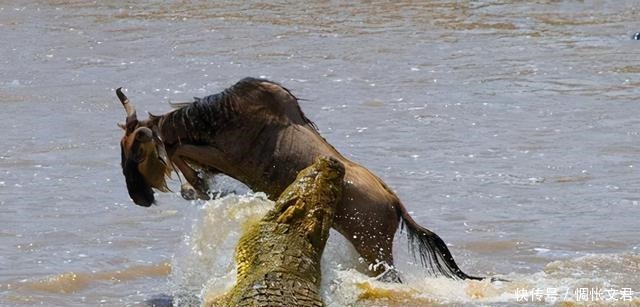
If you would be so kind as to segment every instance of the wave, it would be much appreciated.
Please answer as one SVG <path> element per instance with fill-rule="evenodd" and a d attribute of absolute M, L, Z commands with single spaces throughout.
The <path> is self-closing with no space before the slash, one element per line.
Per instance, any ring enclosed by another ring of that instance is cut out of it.
<path fill-rule="evenodd" d="M 75 293 L 90 287 L 94 283 L 101 281 L 128 281 L 148 277 L 164 277 L 169 275 L 171 271 L 171 264 L 167 262 L 162 262 L 157 264 L 143 265 L 134 265 L 121 270 L 100 272 L 67 272 L 33 281 L 27 281 L 17 284 L 17 288 L 21 288 L 35 291 L 62 294 Z"/>

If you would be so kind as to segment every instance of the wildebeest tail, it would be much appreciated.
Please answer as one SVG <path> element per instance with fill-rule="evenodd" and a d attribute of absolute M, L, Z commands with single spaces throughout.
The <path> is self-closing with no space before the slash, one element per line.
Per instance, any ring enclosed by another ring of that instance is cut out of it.
<path fill-rule="evenodd" d="M 402 205 L 397 206 L 401 219 L 401 232 L 406 231 L 408 239 L 409 252 L 413 255 L 414 259 L 419 257 L 421 263 L 424 267 L 429 269 L 434 276 L 443 276 L 455 279 L 463 279 L 482 280 L 483 278 L 468 275 L 461 270 L 455 262 L 451 253 L 443 240 L 435 233 L 417 224 Z"/>

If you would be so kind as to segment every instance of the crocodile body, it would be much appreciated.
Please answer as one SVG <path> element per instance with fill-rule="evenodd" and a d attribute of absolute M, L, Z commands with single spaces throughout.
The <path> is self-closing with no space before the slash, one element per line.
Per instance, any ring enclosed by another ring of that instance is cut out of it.
<path fill-rule="evenodd" d="M 243 234 L 236 249 L 237 281 L 234 287 L 226 294 L 212 302 L 209 306 L 324 306 L 319 293 L 321 276 L 320 261 L 332 225 L 336 204 L 341 198 L 344 173 L 344 166 L 335 159 L 320 157 L 314 164 L 300 172 L 294 182 L 280 195 L 273 210 L 267 213 L 264 218 L 247 229 Z"/>

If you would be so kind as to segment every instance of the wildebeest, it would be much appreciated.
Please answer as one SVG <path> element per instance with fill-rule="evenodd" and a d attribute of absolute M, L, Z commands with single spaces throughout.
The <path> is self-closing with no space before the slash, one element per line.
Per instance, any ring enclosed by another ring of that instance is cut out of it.
<path fill-rule="evenodd" d="M 264 191 L 272 200 L 296 179 L 297 172 L 311 165 L 318 156 L 333 157 L 345 165 L 343 196 L 336 210 L 334 228 L 351 242 L 360 255 L 373 266 L 372 274 L 385 273 L 385 264 L 393 265 L 392 242 L 399 225 L 406 229 L 411 252 L 435 275 L 464 279 L 481 279 L 466 274 L 458 267 L 445 243 L 439 236 L 415 222 L 392 190 L 378 177 L 362 166 L 347 159 L 320 135 L 315 125 L 303 114 L 297 99 L 289 90 L 278 84 L 264 79 L 245 78 L 219 93 L 195 100 L 161 116 L 150 115 L 147 120 L 138 120 L 135 108 L 119 88 L 116 92 L 126 111 L 125 134 L 121 141 L 122 166 L 129 194 L 135 203 L 142 206 L 150 206 L 154 201 L 153 188 L 163 191 L 167 190 L 165 178 L 174 168 L 183 174 L 190 186 L 183 185 L 183 196 L 207 199 L 208 186 L 199 169 L 209 174 L 222 173 L 239 180 L 255 191 Z M 388 274 L 386 278 L 395 279 L 395 274 Z"/>

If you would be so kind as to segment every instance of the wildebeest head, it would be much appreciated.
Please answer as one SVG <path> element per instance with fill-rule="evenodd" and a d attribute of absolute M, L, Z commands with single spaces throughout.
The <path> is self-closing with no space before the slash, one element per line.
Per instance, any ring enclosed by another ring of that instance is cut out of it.
<path fill-rule="evenodd" d="M 165 177 L 169 175 L 172 169 L 169 163 L 162 141 L 153 129 L 153 120 L 141 121 L 138 120 L 135 108 L 119 87 L 115 92 L 123 105 L 127 115 L 125 124 L 119 124 L 120 127 L 124 129 L 125 133 L 120 143 L 121 151 L 121 164 L 125 178 L 128 192 L 133 201 L 138 205 L 147 207 L 154 203 L 155 200 L 152 188 L 165 192 L 169 191 L 166 182 Z"/>

